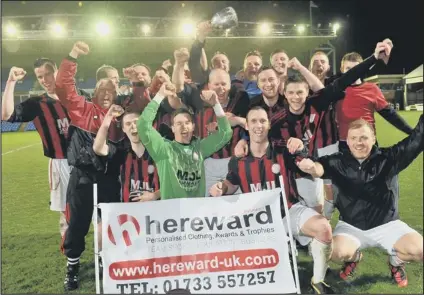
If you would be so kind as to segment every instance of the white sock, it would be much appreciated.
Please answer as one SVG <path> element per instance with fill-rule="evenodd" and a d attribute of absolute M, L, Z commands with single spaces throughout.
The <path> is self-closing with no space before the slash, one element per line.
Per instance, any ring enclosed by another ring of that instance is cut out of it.
<path fill-rule="evenodd" d="M 399 266 L 403 265 L 406 263 L 402 260 L 395 254 L 396 255 L 390 255 L 390 256 L 389 260 L 391 265 L 396 267 Z"/>
<path fill-rule="evenodd" d="M 313 260 L 313 283 L 318 283 L 324 281 L 324 280 L 328 265 L 327 262 L 331 256 L 332 248 L 332 243 L 328 244 L 322 242 L 314 238 L 311 243 L 311 249 Z"/>
<path fill-rule="evenodd" d="M 79 258 L 67 258 L 68 262 L 67 261 L 67 265 L 75 265 L 79 263 L 79 259 L 81 258 L 77 257 Z"/>

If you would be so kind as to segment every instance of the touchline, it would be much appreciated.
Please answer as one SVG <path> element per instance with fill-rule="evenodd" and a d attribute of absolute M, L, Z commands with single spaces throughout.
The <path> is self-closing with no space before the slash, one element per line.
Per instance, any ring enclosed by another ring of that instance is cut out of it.
<path fill-rule="evenodd" d="M 214 231 L 226 229 L 233 230 L 246 228 L 250 227 L 252 219 L 261 225 L 274 223 L 270 207 L 270 205 L 266 205 L 264 210 L 253 213 L 245 214 L 241 216 L 221 217 L 216 216 L 212 217 L 199 217 L 174 219 L 170 218 L 162 222 L 157 220 L 152 220 L 150 214 L 145 217 L 146 230 L 145 231 L 146 235 L 157 234 L 161 234 L 162 232 L 169 233 L 174 233 L 178 231 L 183 232 L 187 229 L 192 231 L 199 232 L 205 230 L 210 231 Z"/>

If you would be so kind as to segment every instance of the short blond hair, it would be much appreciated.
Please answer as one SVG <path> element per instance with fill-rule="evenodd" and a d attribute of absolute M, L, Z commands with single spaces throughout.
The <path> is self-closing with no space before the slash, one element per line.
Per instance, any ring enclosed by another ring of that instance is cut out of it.
<path fill-rule="evenodd" d="M 342 70 L 345 62 L 356 62 L 361 63 L 363 60 L 362 56 L 359 53 L 355 52 L 352 52 L 345 54 L 342 59 L 341 63 L 341 67 L 340 69 Z"/>
<path fill-rule="evenodd" d="M 349 123 L 348 128 L 348 130 L 354 129 L 358 129 L 364 127 L 368 127 L 371 131 L 374 136 L 375 136 L 375 131 L 372 125 L 366 120 L 362 118 L 355 120 Z"/>

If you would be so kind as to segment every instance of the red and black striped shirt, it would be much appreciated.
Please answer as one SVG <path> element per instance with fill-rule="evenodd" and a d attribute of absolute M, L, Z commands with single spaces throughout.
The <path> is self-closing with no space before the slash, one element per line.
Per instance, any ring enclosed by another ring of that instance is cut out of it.
<path fill-rule="evenodd" d="M 70 119 L 66 110 L 60 102 L 50 97 L 46 93 L 38 97 L 31 97 L 25 101 L 17 105 L 8 122 L 28 122 L 33 121 L 37 131 L 40 135 L 43 146 L 44 154 L 46 157 L 59 159 L 66 159 L 68 131 L 70 123 Z"/>
<path fill-rule="evenodd" d="M 260 158 L 254 157 L 250 152 L 248 156 L 242 158 L 232 157 L 229 163 L 228 169 L 229 171 L 226 178 L 229 182 L 240 187 L 242 193 L 246 193 L 272 189 L 281 187 L 279 177 L 281 175 L 284 182 L 284 188 L 289 209 L 294 204 L 298 202 L 300 197 L 297 190 L 295 179 L 295 175 L 297 168 L 294 162 L 294 156 L 290 155 L 285 147 L 278 147 L 272 148 L 270 144 L 265 155 Z"/>
<path fill-rule="evenodd" d="M 217 119 L 214 111 L 212 107 L 207 107 L 198 111 L 195 115 L 195 136 L 199 138 L 204 138 L 208 136 L 210 128 L 217 128 Z M 224 111 L 230 113 L 234 114 L 236 116 L 244 118 L 246 117 L 249 105 L 249 99 L 247 94 L 244 90 L 235 91 L 232 97 L 230 96 L 229 102 L 227 106 L 223 107 Z M 232 157 L 234 149 L 239 140 L 241 139 L 243 128 L 239 126 L 234 126 L 236 127 L 232 127 L 233 132 L 233 136 L 231 140 L 220 150 L 213 154 L 211 157 L 217 159 L 222 159 Z"/>
<path fill-rule="evenodd" d="M 156 167 L 152 159 L 149 155 L 147 151 L 145 151 L 142 157 L 138 158 L 136 154 L 131 150 L 127 154 L 125 161 L 121 166 L 120 178 L 121 182 L 121 202 L 130 202 L 130 193 L 146 191 L 153 192 L 159 190 L 159 180 Z"/>

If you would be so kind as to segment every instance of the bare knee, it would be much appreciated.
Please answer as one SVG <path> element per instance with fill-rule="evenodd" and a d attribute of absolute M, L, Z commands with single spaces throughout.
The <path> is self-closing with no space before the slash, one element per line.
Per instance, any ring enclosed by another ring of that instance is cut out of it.
<path fill-rule="evenodd" d="M 415 232 L 407 234 L 402 237 L 395 243 L 394 248 L 398 254 L 399 258 L 405 261 L 423 261 L 423 237 Z"/>
<path fill-rule="evenodd" d="M 308 220 L 301 229 L 304 234 L 325 243 L 331 243 L 332 239 L 332 230 L 330 225 L 328 221 L 324 216 L 320 215 L 315 215 Z"/>
<path fill-rule="evenodd" d="M 332 260 L 336 262 L 341 262 L 352 261 L 358 249 L 358 247 L 354 241 L 347 237 L 340 235 L 339 236 L 335 236 L 333 239 L 333 250 L 331 260 Z"/>

